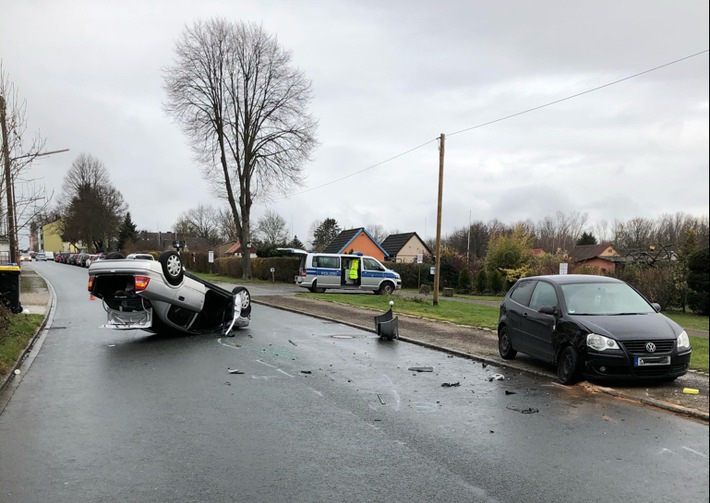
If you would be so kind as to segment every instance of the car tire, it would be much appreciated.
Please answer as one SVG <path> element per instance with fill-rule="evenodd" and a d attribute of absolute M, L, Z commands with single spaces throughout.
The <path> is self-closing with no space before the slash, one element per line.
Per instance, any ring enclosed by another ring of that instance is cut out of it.
<path fill-rule="evenodd" d="M 379 290 L 379 293 L 383 295 L 391 295 L 394 291 L 394 286 L 391 282 L 385 281 L 387 282 L 382 283 Z"/>
<path fill-rule="evenodd" d="M 239 286 L 232 289 L 232 294 L 242 296 L 240 316 L 247 318 L 251 312 L 251 299 L 249 291 L 244 286 Z"/>
<path fill-rule="evenodd" d="M 575 384 L 578 378 L 579 362 L 579 353 L 573 346 L 568 346 L 563 349 L 558 358 L 557 367 L 557 373 L 560 383 L 567 385 Z"/>
<path fill-rule="evenodd" d="M 184 272 L 180 256 L 176 251 L 165 251 L 160 255 L 159 259 L 166 281 L 171 285 L 175 286 L 180 284 L 183 278 Z"/>
<path fill-rule="evenodd" d="M 511 360 L 515 358 L 517 354 L 517 350 L 514 349 L 507 330 L 507 327 L 504 326 L 499 329 L 498 334 L 498 347 L 500 356 L 505 360 Z"/>
<path fill-rule="evenodd" d="M 317 281 L 314 281 L 312 285 L 313 286 L 308 289 L 313 293 L 325 293 L 326 289 L 317 287 Z"/>

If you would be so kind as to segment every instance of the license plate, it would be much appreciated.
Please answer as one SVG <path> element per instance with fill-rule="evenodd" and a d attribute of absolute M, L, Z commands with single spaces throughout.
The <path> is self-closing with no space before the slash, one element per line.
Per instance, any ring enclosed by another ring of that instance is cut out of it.
<path fill-rule="evenodd" d="M 649 366 L 670 365 L 670 356 L 663 356 L 659 357 L 634 357 L 634 366 Z"/>

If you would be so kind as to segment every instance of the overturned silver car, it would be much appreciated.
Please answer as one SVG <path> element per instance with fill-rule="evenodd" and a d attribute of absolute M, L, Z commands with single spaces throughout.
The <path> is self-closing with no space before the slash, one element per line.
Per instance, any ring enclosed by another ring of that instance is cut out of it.
<path fill-rule="evenodd" d="M 185 271 L 179 253 L 174 251 L 167 251 L 162 253 L 157 261 L 137 258 L 129 260 L 118 254 L 109 254 L 104 260 L 92 262 L 89 268 L 88 289 L 91 295 L 101 300 L 107 315 L 107 322 L 101 327 L 121 330 L 140 329 L 157 333 L 176 331 L 188 334 L 200 334 L 220 332 L 229 336 L 234 328 L 248 327 L 251 316 L 251 300 L 249 291 L 244 287 L 235 287 L 231 292 Z"/>

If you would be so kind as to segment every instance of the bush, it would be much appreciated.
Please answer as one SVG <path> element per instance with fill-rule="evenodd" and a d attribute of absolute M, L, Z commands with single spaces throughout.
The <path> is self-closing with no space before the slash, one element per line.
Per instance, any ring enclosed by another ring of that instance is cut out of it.
<path fill-rule="evenodd" d="M 485 269 L 481 269 L 476 276 L 476 289 L 477 293 L 481 294 L 485 293 L 488 287 L 488 283 L 487 274 Z"/>
<path fill-rule="evenodd" d="M 689 290 L 688 295 L 688 304 L 692 311 L 705 316 L 709 315 L 710 305 L 710 279 L 709 248 L 704 248 L 693 253 L 689 258 L 688 267 L 689 271 L 687 281 Z"/>
<path fill-rule="evenodd" d="M 472 289 L 472 281 L 471 274 L 468 268 L 464 268 L 459 272 L 458 283 L 458 288 L 461 293 L 470 293 Z"/>

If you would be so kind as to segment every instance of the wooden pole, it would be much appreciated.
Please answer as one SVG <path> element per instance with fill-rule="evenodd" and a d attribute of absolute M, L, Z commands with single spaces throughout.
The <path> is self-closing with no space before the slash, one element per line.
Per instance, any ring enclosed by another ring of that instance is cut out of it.
<path fill-rule="evenodd" d="M 433 304 L 438 306 L 440 276 L 441 234 L 442 207 L 443 191 L 443 181 L 445 142 L 445 134 L 440 134 L 439 157 L 439 174 L 438 193 L 437 216 L 436 242 L 435 249 L 435 270 L 434 281 Z"/>

